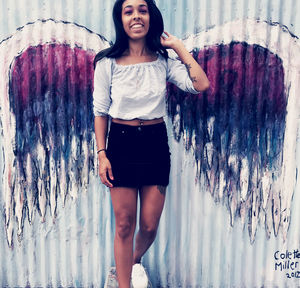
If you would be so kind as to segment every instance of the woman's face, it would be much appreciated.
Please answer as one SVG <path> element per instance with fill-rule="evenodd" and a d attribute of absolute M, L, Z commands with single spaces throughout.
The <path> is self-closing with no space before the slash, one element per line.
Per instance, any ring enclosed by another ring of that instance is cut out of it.
<path fill-rule="evenodd" d="M 145 38 L 149 30 L 150 15 L 149 14 L 147 2 L 143 0 L 124 0 L 122 7 L 122 21 L 124 29 L 130 39 L 137 40 Z"/>

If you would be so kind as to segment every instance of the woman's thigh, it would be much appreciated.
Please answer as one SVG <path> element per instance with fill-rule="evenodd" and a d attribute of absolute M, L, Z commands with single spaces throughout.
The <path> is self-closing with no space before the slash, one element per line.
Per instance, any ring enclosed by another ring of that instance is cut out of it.
<path fill-rule="evenodd" d="M 110 188 L 111 199 L 112 201 L 114 212 L 116 219 L 116 223 L 118 226 L 118 222 L 123 220 L 127 220 L 135 224 L 136 219 L 137 205 L 137 199 L 138 191 L 136 188 L 118 187 L 113 187 L 115 188 Z"/>
<path fill-rule="evenodd" d="M 140 196 L 141 205 L 140 218 L 140 226 L 142 229 L 149 230 L 157 229 L 161 215 L 163 210 L 165 199 L 165 191 L 166 187 L 163 187 L 155 185 L 145 186 L 141 187 Z"/>

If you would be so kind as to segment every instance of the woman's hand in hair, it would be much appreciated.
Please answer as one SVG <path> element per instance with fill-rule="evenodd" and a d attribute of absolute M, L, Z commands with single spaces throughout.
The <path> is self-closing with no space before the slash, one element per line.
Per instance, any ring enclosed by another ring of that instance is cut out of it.
<path fill-rule="evenodd" d="M 167 32 L 163 32 L 166 34 L 161 36 L 161 44 L 166 48 L 170 48 L 174 50 L 182 62 L 186 67 L 188 74 L 192 82 L 195 89 L 200 92 L 208 89 L 210 84 L 205 72 L 192 56 L 187 50 L 184 45 L 183 42 L 176 37 Z"/>
<path fill-rule="evenodd" d="M 183 45 L 182 41 L 177 38 L 176 36 L 172 35 L 165 31 L 164 32 L 163 34 L 162 34 L 160 39 L 161 41 L 162 46 L 166 48 L 167 49 L 174 49 L 174 50 L 178 47 L 182 45 Z"/>

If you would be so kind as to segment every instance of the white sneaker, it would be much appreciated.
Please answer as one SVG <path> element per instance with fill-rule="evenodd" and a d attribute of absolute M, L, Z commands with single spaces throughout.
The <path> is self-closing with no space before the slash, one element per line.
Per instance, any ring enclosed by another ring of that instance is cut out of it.
<path fill-rule="evenodd" d="M 147 288 L 148 286 L 148 277 L 146 272 L 144 268 L 141 264 L 137 263 L 138 264 L 134 264 L 132 268 L 132 273 L 131 277 L 132 285 L 133 288 Z"/>

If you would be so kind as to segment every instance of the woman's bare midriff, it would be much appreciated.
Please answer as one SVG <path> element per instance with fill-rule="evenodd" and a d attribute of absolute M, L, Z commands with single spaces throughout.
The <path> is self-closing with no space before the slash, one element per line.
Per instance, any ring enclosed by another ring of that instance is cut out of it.
<path fill-rule="evenodd" d="M 163 117 L 159 117 L 161 118 L 158 118 L 150 120 L 137 119 L 129 120 L 124 120 L 116 118 L 114 118 L 113 117 L 112 122 L 120 124 L 128 125 L 133 126 L 150 125 L 156 124 L 164 122 L 164 121 Z"/>

